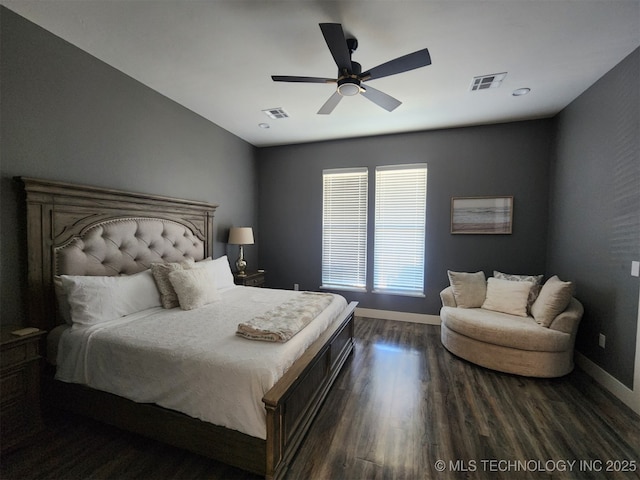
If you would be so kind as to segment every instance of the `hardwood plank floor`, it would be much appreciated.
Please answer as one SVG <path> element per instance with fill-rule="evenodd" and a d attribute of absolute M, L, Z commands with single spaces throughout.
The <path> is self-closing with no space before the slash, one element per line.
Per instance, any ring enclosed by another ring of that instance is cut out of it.
<path fill-rule="evenodd" d="M 286 479 L 619 479 L 640 478 L 639 471 L 615 471 L 623 468 L 640 470 L 640 418 L 580 370 L 560 379 L 530 379 L 486 370 L 453 356 L 441 346 L 438 326 L 359 318 L 356 322 L 356 349 L 333 388 L 287 473 Z M 64 415 L 48 420 L 46 430 L 29 445 L 1 457 L 0 478 L 6 479 L 258 479 L 254 475 L 187 452 L 77 416 Z"/>

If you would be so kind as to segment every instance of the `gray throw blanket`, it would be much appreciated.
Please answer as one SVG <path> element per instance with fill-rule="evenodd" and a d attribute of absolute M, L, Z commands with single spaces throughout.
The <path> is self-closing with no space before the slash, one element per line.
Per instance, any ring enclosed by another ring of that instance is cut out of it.
<path fill-rule="evenodd" d="M 304 328 L 326 308 L 331 303 L 333 298 L 332 294 L 309 292 L 303 292 L 294 298 L 263 314 L 259 315 L 244 323 L 239 324 L 236 334 L 247 339 L 275 342 L 286 342 Z"/>

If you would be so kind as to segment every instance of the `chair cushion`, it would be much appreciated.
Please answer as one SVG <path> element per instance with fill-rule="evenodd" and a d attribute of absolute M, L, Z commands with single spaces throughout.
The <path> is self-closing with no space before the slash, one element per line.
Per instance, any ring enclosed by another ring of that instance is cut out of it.
<path fill-rule="evenodd" d="M 569 334 L 540 326 L 532 317 L 522 317 L 478 308 L 474 309 L 466 309 L 451 307 L 442 307 L 440 315 L 443 323 L 451 330 L 482 342 L 523 350 L 559 352 L 574 348 Z"/>

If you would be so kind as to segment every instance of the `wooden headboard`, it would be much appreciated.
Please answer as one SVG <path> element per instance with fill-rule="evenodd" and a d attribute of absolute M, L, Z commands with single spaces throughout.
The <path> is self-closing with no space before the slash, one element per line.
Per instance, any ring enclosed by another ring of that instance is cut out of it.
<path fill-rule="evenodd" d="M 27 312 L 29 325 L 50 331 L 58 322 L 53 277 L 60 274 L 93 275 L 110 275 L 129 274 L 148 268 L 151 261 L 177 261 L 183 256 L 193 257 L 197 260 L 212 255 L 213 239 L 213 217 L 217 206 L 209 203 L 60 182 L 21 177 L 26 195 L 28 267 L 28 305 Z M 96 239 L 106 246 L 99 255 L 84 251 L 91 249 L 89 242 L 96 246 Z M 127 245 L 142 253 L 132 254 Z M 145 248 L 136 248 L 136 242 Z"/>

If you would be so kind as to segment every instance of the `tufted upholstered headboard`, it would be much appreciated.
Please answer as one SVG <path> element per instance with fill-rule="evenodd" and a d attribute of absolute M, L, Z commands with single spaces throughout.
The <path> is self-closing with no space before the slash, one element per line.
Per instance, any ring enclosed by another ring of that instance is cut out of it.
<path fill-rule="evenodd" d="M 150 268 L 151 262 L 169 262 L 182 261 L 190 259 L 198 261 L 204 258 L 204 242 L 188 227 L 177 222 L 155 218 L 120 218 L 112 220 L 107 220 L 94 224 L 62 246 L 54 246 L 55 275 L 129 275 Z"/>
<path fill-rule="evenodd" d="M 149 268 L 152 262 L 169 262 L 190 259 L 200 260 L 212 254 L 213 236 L 213 216 L 217 206 L 208 203 L 80 185 L 21 177 L 26 195 L 27 215 L 28 283 L 28 324 L 50 331 L 57 322 L 53 275 L 111 275 L 132 274 Z"/>

